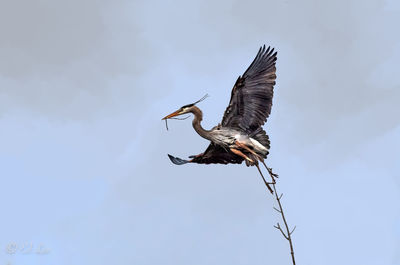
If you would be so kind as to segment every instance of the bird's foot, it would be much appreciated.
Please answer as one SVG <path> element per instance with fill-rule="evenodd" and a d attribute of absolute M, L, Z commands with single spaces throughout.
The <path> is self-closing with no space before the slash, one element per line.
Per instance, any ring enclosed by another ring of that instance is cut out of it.
<path fill-rule="evenodd" d="M 267 167 L 267 169 L 269 173 L 271 176 L 271 177 L 278 178 L 279 178 L 279 175 L 275 173 L 273 173 L 272 168 Z"/>
<path fill-rule="evenodd" d="M 261 160 L 261 161 L 267 170 L 271 177 L 272 178 L 279 178 L 278 175 L 278 174 L 273 173 L 272 168 L 267 167 L 267 166 L 264 161 L 265 160 Z"/>

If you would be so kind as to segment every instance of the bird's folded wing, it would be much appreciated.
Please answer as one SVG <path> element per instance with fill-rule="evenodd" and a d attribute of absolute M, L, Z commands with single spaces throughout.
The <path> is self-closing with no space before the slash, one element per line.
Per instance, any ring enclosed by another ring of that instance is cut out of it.
<path fill-rule="evenodd" d="M 180 165 L 185 164 L 190 162 L 194 163 L 205 164 L 227 164 L 231 163 L 238 164 L 242 163 L 243 158 L 232 153 L 215 144 L 211 143 L 203 154 L 195 156 L 190 161 L 175 157 L 171 155 L 168 155 L 171 161 L 175 164 Z"/>
<path fill-rule="evenodd" d="M 273 88 L 275 84 L 276 75 L 275 74 L 276 70 L 275 63 L 277 59 L 277 53 L 269 47 L 265 50 L 265 44 L 259 51 L 254 60 L 244 74 L 238 78 L 231 92 L 231 97 L 229 105 L 225 111 L 224 116 L 222 120 L 221 125 L 225 127 L 231 127 L 239 129 L 249 134 L 252 133 L 265 123 L 271 111 L 273 92 Z"/>

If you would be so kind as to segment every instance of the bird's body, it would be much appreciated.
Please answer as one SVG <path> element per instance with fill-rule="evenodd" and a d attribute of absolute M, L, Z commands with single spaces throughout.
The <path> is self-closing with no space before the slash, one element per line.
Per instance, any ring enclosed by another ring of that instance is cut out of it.
<path fill-rule="evenodd" d="M 191 112 L 196 116 L 193 120 L 193 126 L 200 136 L 211 141 L 213 144 L 223 148 L 227 152 L 229 152 L 231 148 L 237 148 L 243 152 L 248 154 L 248 150 L 241 150 L 244 148 L 237 146 L 237 142 L 241 143 L 245 145 L 252 150 L 261 157 L 266 158 L 268 152 L 268 148 L 241 130 L 229 127 L 225 127 L 220 124 L 214 127 L 208 131 L 201 127 L 202 114 L 201 110 L 197 107 L 193 105 L 190 112 Z M 248 155 L 251 156 L 251 153 Z"/>
<path fill-rule="evenodd" d="M 212 141 L 213 143 L 223 147 L 225 150 L 229 150 L 235 148 L 239 150 L 245 154 L 249 157 L 253 155 L 248 151 L 249 150 L 237 145 L 238 142 L 245 146 L 256 153 L 259 157 L 266 158 L 269 150 L 255 139 L 237 130 L 231 129 L 232 128 L 221 127 L 220 129 L 216 129 L 211 131 L 212 136 Z"/>
<path fill-rule="evenodd" d="M 190 112 L 194 115 L 193 126 L 197 133 L 204 138 L 210 140 L 211 143 L 204 153 L 190 157 L 192 160 L 185 160 L 169 155 L 169 157 L 174 164 L 198 163 L 203 164 L 217 163 L 224 164 L 234 163 L 239 164 L 245 161 L 247 166 L 251 166 L 255 165 L 262 174 L 258 166 L 258 160 L 265 165 L 264 161 L 269 153 L 270 142 L 268 136 L 262 127 L 271 112 L 273 92 L 276 77 L 275 72 L 276 52 L 269 48 L 266 50 L 264 45 L 259 51 L 255 59 L 243 75 L 238 78 L 232 90 L 230 102 L 225 112 L 221 123 L 210 130 L 205 129 L 200 125 L 203 117 L 201 110 L 195 104 L 202 100 L 186 105 L 162 119 L 167 119 Z M 263 177 L 265 183 L 272 193 L 272 190 Z"/>

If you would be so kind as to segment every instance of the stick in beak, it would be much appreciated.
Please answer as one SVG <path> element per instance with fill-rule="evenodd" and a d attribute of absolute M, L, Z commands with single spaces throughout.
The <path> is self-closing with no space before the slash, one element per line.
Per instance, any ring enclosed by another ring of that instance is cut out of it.
<path fill-rule="evenodd" d="M 168 115 L 161 119 L 164 120 L 177 116 L 181 114 L 181 110 L 178 110 Z"/>

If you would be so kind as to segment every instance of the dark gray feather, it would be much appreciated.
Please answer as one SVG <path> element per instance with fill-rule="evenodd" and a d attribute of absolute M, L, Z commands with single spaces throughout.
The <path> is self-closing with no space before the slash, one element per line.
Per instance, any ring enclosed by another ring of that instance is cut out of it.
<path fill-rule="evenodd" d="M 230 103 L 225 112 L 222 121 L 222 126 L 236 128 L 249 134 L 251 134 L 264 124 L 271 112 L 273 93 L 273 88 L 275 84 L 276 75 L 275 74 L 276 70 L 275 63 L 277 59 L 275 49 L 265 49 L 265 44 L 259 51 L 252 63 L 242 76 L 239 76 L 232 90 Z"/>

